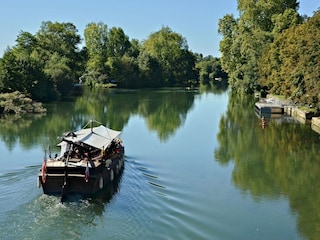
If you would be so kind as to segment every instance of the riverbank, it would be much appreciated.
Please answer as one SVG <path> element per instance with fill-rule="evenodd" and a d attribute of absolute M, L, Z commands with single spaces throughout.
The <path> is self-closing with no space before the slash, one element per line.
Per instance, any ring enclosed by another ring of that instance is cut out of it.
<path fill-rule="evenodd" d="M 266 96 L 266 98 L 273 101 L 284 109 L 284 113 L 294 118 L 300 122 L 304 124 L 309 124 L 311 125 L 311 129 L 315 131 L 320 134 L 320 114 L 319 112 L 315 112 L 312 108 L 309 108 L 305 106 L 299 106 L 295 104 L 291 101 L 283 98 L 279 96 L 271 95 L 272 94 Z"/>

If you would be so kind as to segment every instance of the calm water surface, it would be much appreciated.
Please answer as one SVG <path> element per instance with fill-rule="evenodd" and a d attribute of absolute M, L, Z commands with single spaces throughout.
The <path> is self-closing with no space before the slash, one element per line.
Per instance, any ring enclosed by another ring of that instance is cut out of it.
<path fill-rule="evenodd" d="M 262 130 L 259 118 L 254 112 L 254 99 L 231 96 L 225 91 L 217 89 L 198 89 L 189 91 L 182 89 L 165 89 L 161 90 L 120 90 L 88 91 L 73 101 L 49 105 L 47 115 L 0 118 L 0 193 L 0 239 L 186 239 L 320 239 L 320 198 L 318 185 L 320 181 L 319 135 L 311 130 L 309 125 L 295 123 L 289 119 L 267 119 L 267 127 Z M 96 199 L 84 199 L 74 196 L 62 205 L 58 197 L 43 195 L 41 189 L 37 189 L 37 175 L 41 166 L 44 150 L 49 143 L 53 148 L 60 134 L 71 129 L 77 130 L 90 119 L 94 118 L 112 128 L 122 131 L 122 138 L 126 147 L 126 158 L 125 169 L 121 177 Z"/>

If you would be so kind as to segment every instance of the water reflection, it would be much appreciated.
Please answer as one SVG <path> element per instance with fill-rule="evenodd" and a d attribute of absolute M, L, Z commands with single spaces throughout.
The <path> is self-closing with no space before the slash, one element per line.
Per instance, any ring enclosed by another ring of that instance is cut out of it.
<path fill-rule="evenodd" d="M 47 105 L 48 113 L 45 115 L 1 116 L 0 121 L 0 138 L 7 146 L 11 150 L 18 141 L 24 148 L 29 148 L 34 145 L 43 144 L 43 149 L 49 144 L 58 142 L 56 138 L 65 132 L 71 129 L 78 129 L 89 119 L 93 118 L 114 129 L 122 130 L 132 115 L 141 115 L 146 121 L 150 130 L 157 132 L 159 138 L 165 141 L 182 125 L 186 117 L 187 112 L 191 109 L 194 101 L 194 97 L 197 91 L 178 91 L 178 89 L 171 89 L 158 91 L 138 90 L 100 90 L 92 91 L 88 90 L 83 95 L 76 98 L 74 102 L 67 102 Z"/>
<path fill-rule="evenodd" d="M 18 141 L 26 150 L 35 144 L 34 138 L 30 138 L 30 128 L 32 128 L 33 123 L 37 121 L 45 116 L 45 114 L 35 114 L 31 115 L 0 115 L 0 138 L 6 145 L 10 152 Z"/>
<path fill-rule="evenodd" d="M 278 199 L 285 196 L 289 200 L 292 212 L 298 213 L 298 227 L 300 234 L 309 239 L 319 239 L 320 235 L 320 203 L 320 197 L 317 186 L 320 181 L 320 164 L 319 135 L 312 131 L 308 125 L 290 123 L 287 121 L 280 122 L 275 119 L 268 119 L 267 126 L 265 129 L 261 129 L 261 120 L 254 114 L 254 108 L 249 106 L 254 106 L 254 98 L 234 96 L 229 98 L 228 110 L 224 116 L 220 119 L 220 130 L 217 137 L 220 144 L 220 148 L 215 150 L 214 154 L 217 161 L 222 165 L 226 165 L 232 161 L 234 164 L 232 179 L 233 183 L 245 193 L 249 193 L 257 201 L 266 198 Z"/>
<path fill-rule="evenodd" d="M 194 101 L 194 95 L 198 92 L 188 91 L 182 91 L 178 89 L 163 89 L 158 91 L 142 90 L 123 90 L 95 91 L 85 95 L 85 96 L 77 99 L 75 106 L 80 112 L 86 112 L 88 117 L 93 116 L 97 119 L 100 119 L 108 125 L 116 129 L 122 129 L 132 115 L 138 115 L 142 117 L 146 120 L 149 130 L 156 131 L 161 140 L 166 141 L 183 123 L 186 117 L 187 112 L 191 109 Z"/>
<path fill-rule="evenodd" d="M 58 139 L 55 139 L 63 133 L 72 129 L 78 130 L 89 119 L 93 118 L 102 123 L 114 129 L 121 130 L 128 122 L 131 116 L 138 115 L 144 118 L 150 131 L 156 132 L 160 140 L 165 142 L 184 123 L 187 114 L 193 107 L 195 95 L 205 92 L 210 92 L 223 93 L 226 89 L 226 84 L 221 85 L 203 86 L 199 89 L 191 89 L 187 90 L 179 88 L 175 88 L 156 90 L 147 90 L 103 89 L 97 90 L 85 89 L 84 94 L 68 102 L 45 105 L 49 112 L 44 115 L 22 115 L 0 116 L 0 138 L 7 146 L 10 150 L 18 142 L 25 148 L 29 148 L 34 145 L 42 144 L 44 150 L 48 144 L 56 143 Z"/>

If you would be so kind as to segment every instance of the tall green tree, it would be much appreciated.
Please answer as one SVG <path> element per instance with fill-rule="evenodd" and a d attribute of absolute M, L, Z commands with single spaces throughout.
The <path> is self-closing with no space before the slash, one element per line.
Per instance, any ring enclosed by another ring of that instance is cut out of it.
<path fill-rule="evenodd" d="M 124 31 L 120 28 L 118 28 L 114 27 L 110 29 L 108 34 L 107 49 L 107 56 L 110 57 L 121 57 L 125 55 L 128 51 L 130 47 L 131 42 L 130 44 L 129 37 L 126 35 L 125 35 Z"/>
<path fill-rule="evenodd" d="M 87 70 L 86 68 L 87 76 L 87 80 L 91 81 L 95 81 L 99 79 L 101 81 L 105 80 L 108 76 L 109 71 L 105 64 L 108 58 L 107 52 L 108 32 L 108 28 L 106 24 L 100 23 L 91 23 L 86 26 L 84 33 L 85 42 L 88 55 Z"/>
<path fill-rule="evenodd" d="M 318 11 L 304 23 L 290 28 L 277 36 L 274 41 L 264 52 L 260 60 L 260 64 L 259 68 L 260 72 L 260 84 L 266 87 L 271 93 L 275 94 L 282 95 L 298 103 L 312 106 L 320 110 L 320 87 L 319 83 L 320 75 L 320 68 L 319 64 L 320 60 L 320 45 L 319 41 L 320 37 L 320 11 Z"/>
<path fill-rule="evenodd" d="M 238 29 L 238 21 L 240 20 L 234 18 L 233 14 L 227 14 L 221 19 L 219 19 L 218 27 L 218 31 L 223 37 L 220 43 L 220 50 L 222 54 L 221 59 L 221 64 L 223 69 L 228 73 L 229 79 L 229 83 L 232 89 L 235 89 L 236 81 L 241 78 L 241 72 L 236 70 L 240 62 L 241 64 L 241 55 L 240 50 L 239 41 L 237 41 Z"/>
<path fill-rule="evenodd" d="M 45 101 L 49 101 L 54 100 L 71 92 L 73 84 L 78 81 L 78 78 L 83 70 L 83 62 L 85 59 L 85 52 L 79 51 L 78 46 L 81 40 L 74 25 L 70 23 L 53 23 L 49 21 L 42 23 L 40 30 L 34 35 L 27 32 L 21 32 L 16 39 L 17 45 L 7 50 L 0 62 L 0 90 L 4 92 L 11 92 L 17 90 L 27 95 L 30 95 L 34 100 Z"/>
<path fill-rule="evenodd" d="M 223 69 L 227 72 L 229 76 L 231 89 L 237 91 L 252 92 L 257 88 L 259 76 L 258 63 L 263 51 L 273 40 L 274 36 L 297 22 L 295 18 L 298 16 L 297 11 L 299 5 L 296 0 L 238 0 L 239 19 L 235 19 L 231 14 L 225 16 L 219 20 L 219 32 L 223 37 L 220 43 L 220 50 L 222 54 L 221 60 Z"/>
<path fill-rule="evenodd" d="M 141 50 L 141 44 L 139 40 L 135 39 L 131 39 L 130 42 L 130 47 L 127 52 L 127 54 L 129 57 L 138 58 L 139 55 Z"/>
<path fill-rule="evenodd" d="M 281 14 L 285 12 L 285 10 L 292 9 L 296 11 L 298 10 L 299 4 L 296 0 L 238 0 L 238 8 L 240 15 L 240 21 L 243 21 L 243 24 L 250 28 L 258 28 L 266 32 L 272 32 L 273 28 L 274 28 L 274 24 L 272 20 L 275 15 Z"/>
<path fill-rule="evenodd" d="M 48 60 L 52 54 L 56 53 L 60 56 L 64 56 L 70 59 L 77 59 L 77 54 L 79 51 L 78 47 L 81 42 L 81 38 L 75 25 L 69 22 L 67 23 L 63 23 L 47 21 L 48 22 L 43 22 L 39 30 L 36 35 L 40 47 L 46 54 Z"/>
<path fill-rule="evenodd" d="M 54 87 L 53 91 L 57 92 L 58 97 L 63 96 L 71 92 L 73 84 L 78 81 L 80 75 L 83 70 L 82 65 L 77 62 L 81 60 L 78 47 L 81 42 L 81 39 L 77 29 L 72 23 L 61 23 L 57 22 L 53 23 L 49 21 L 47 22 L 43 22 L 39 30 L 36 35 L 38 40 L 38 52 L 39 60 L 44 63 L 43 68 L 44 72 L 52 83 Z"/>
<path fill-rule="evenodd" d="M 43 74 L 42 68 L 43 64 L 36 58 L 35 50 L 38 44 L 37 38 L 28 32 L 20 32 L 16 40 L 17 45 L 12 48 L 7 49 L 3 57 L 0 61 L 0 92 L 10 92 L 19 91 L 31 97 L 35 100 L 42 101 L 48 101 L 55 95 L 50 93 L 50 89 L 52 89 L 52 85 L 49 84 L 44 73 Z"/>
<path fill-rule="evenodd" d="M 147 40 L 143 43 L 142 50 L 148 53 L 145 56 L 149 55 L 158 62 L 161 67 L 162 71 L 162 81 L 165 85 L 172 84 L 177 84 L 182 83 L 195 76 L 191 76 L 193 73 L 195 65 L 195 58 L 193 54 L 189 51 L 186 39 L 179 34 L 174 32 L 168 27 L 163 27 L 158 31 L 151 34 Z"/>
<path fill-rule="evenodd" d="M 283 32 L 282 31 L 289 28 L 293 26 L 296 26 L 302 23 L 303 22 L 303 18 L 300 16 L 296 10 L 291 8 L 292 9 L 286 9 L 284 12 L 277 15 L 273 15 L 272 18 L 272 22 L 274 26 L 273 30 L 272 31 L 273 36 L 275 37 L 279 34 Z"/>

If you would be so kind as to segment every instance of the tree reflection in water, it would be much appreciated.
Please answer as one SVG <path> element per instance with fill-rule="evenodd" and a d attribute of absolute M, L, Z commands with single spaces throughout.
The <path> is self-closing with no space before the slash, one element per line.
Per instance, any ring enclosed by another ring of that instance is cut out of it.
<path fill-rule="evenodd" d="M 290 123 L 286 121 L 279 122 L 274 119 L 267 119 L 268 128 L 264 129 L 261 128 L 261 119 L 254 114 L 254 99 L 250 97 L 230 96 L 227 111 L 220 121 L 220 130 L 217 136 L 220 146 L 214 153 L 216 161 L 223 165 L 233 162 L 234 166 L 232 179 L 235 185 L 243 191 L 249 193 L 257 201 L 264 198 L 279 198 L 283 197 L 288 198 L 292 212 L 298 213 L 298 227 L 300 234 L 309 239 L 318 239 L 320 236 L 320 197 L 317 186 L 320 181 L 320 160 L 319 135 L 311 130 L 309 125 L 298 124 Z"/>

